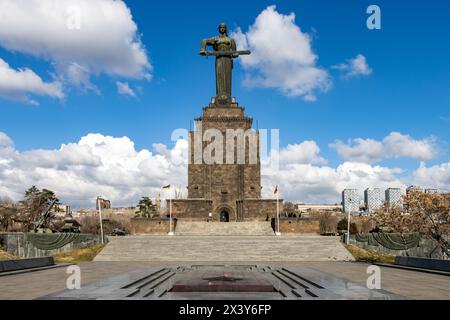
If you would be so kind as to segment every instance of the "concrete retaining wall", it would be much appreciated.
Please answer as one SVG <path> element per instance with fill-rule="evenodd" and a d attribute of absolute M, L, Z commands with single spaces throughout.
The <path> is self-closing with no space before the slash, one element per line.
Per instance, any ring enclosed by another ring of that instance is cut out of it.
<path fill-rule="evenodd" d="M 0 245 L 4 250 L 13 255 L 22 258 L 33 258 L 51 256 L 60 253 L 70 252 L 76 249 L 90 247 L 101 243 L 101 237 L 99 236 L 87 234 L 76 234 L 71 238 L 69 243 L 65 243 L 69 241 L 69 240 L 57 243 L 62 234 L 33 234 L 33 239 L 25 233 L 0 233 Z M 37 243 L 33 244 L 34 239 L 43 239 L 38 243 L 45 244 L 46 249 L 40 248 Z M 52 248 L 52 240 L 54 244 Z"/>
<path fill-rule="evenodd" d="M 131 221 L 131 235 L 142 234 L 165 235 L 169 234 L 170 228 L 170 219 L 154 219 L 136 218 L 132 218 Z M 176 227 L 177 221 L 175 218 L 173 221 L 173 225 L 174 231 Z"/>
<path fill-rule="evenodd" d="M 418 246 L 407 250 L 392 250 L 387 248 L 380 245 L 376 246 L 374 245 L 370 245 L 365 242 L 360 242 L 356 241 L 355 236 L 351 235 L 350 238 L 350 243 L 358 246 L 364 249 L 372 251 L 380 252 L 385 254 L 397 256 L 416 257 L 429 258 L 438 259 L 442 259 L 442 254 L 440 249 L 435 241 L 427 239 L 421 238 Z M 345 237 L 343 237 L 343 242 L 345 242 Z"/>

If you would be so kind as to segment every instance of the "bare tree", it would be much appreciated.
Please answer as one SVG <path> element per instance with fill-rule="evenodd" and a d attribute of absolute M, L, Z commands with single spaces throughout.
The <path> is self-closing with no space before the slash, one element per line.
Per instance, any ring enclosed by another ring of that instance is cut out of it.
<path fill-rule="evenodd" d="M 286 202 L 283 203 L 283 212 L 286 216 L 291 217 L 292 217 L 296 214 L 296 210 L 295 205 L 291 202 L 286 201 Z"/>
<path fill-rule="evenodd" d="M 48 208 L 53 201 L 56 201 L 55 205 L 59 205 L 59 200 L 53 191 L 46 189 L 39 190 L 36 186 L 33 186 L 25 192 L 24 199 L 20 203 L 21 207 L 19 220 L 24 224 L 26 231 L 31 230 L 33 222 L 37 221 L 42 213 Z M 47 221 L 45 221 L 45 225 L 50 226 L 54 217 L 53 215 L 49 215 Z"/>
<path fill-rule="evenodd" d="M 373 217 L 377 225 L 381 230 L 386 231 L 404 233 L 418 232 L 425 237 L 436 241 L 445 257 L 449 257 L 450 244 L 449 240 L 450 228 L 450 206 L 442 195 L 433 193 L 425 193 L 421 191 L 412 191 L 403 197 L 405 208 L 408 208 L 407 212 L 398 207 L 385 207 L 375 212 Z"/>
<path fill-rule="evenodd" d="M 16 221 L 19 210 L 18 204 L 9 199 L 0 199 L 0 231 L 10 231 L 10 230 Z"/>
<path fill-rule="evenodd" d="M 81 218 L 77 219 L 81 225 L 81 231 L 82 233 L 99 235 L 100 233 L 100 227 L 99 218 L 96 216 L 82 216 Z"/>
<path fill-rule="evenodd" d="M 329 234 L 336 234 L 337 232 L 337 226 L 339 219 L 337 216 L 330 212 L 324 212 L 319 215 L 320 229 L 320 233 L 324 235 Z"/>
<path fill-rule="evenodd" d="M 367 234 L 371 232 L 376 226 L 374 220 L 374 219 L 369 216 L 361 216 L 357 217 L 352 217 L 352 219 L 351 219 L 356 225 L 360 233 Z"/>

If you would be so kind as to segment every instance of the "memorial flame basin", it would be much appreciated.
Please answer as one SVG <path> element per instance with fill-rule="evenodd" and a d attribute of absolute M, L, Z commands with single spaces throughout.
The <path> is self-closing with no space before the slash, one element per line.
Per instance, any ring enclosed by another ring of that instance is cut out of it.
<path fill-rule="evenodd" d="M 201 270 L 191 272 L 184 278 L 178 281 L 173 285 L 172 290 L 174 292 L 274 292 L 274 287 L 270 282 L 260 274 L 248 271 L 242 271 L 210 270 L 199 271 Z"/>

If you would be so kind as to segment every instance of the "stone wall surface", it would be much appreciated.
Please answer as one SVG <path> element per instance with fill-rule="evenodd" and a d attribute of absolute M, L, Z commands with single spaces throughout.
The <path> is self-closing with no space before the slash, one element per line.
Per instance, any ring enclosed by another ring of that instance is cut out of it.
<path fill-rule="evenodd" d="M 192 199 L 178 200 L 172 200 L 172 213 L 175 218 L 193 221 L 209 221 L 209 213 L 212 213 L 212 221 L 220 221 L 220 212 L 225 208 L 229 213 L 230 221 L 270 221 L 270 219 L 276 216 L 277 204 L 276 200 L 252 199 L 239 200 L 233 203 L 231 199 L 227 199 L 224 194 L 222 200 L 214 209 L 212 200 L 206 200 L 202 199 L 196 200 Z M 170 205 L 168 201 L 166 206 Z M 282 201 L 280 201 L 281 206 Z"/>
<path fill-rule="evenodd" d="M 212 201 L 203 199 L 176 199 L 172 201 L 172 214 L 175 218 L 179 219 L 196 220 L 201 221 L 205 221 L 209 218 L 209 213 L 213 213 Z M 168 209 L 170 204 L 168 199 L 166 205 Z"/>
<path fill-rule="evenodd" d="M 277 208 L 277 200 L 267 199 L 245 199 L 237 202 L 238 214 L 241 221 L 269 221 L 276 216 Z M 280 207 L 282 202 L 280 201 Z"/>
<path fill-rule="evenodd" d="M 170 219 L 152 219 L 138 218 L 134 218 L 130 220 L 131 224 L 131 235 L 145 234 L 162 235 L 167 235 L 170 231 Z M 175 218 L 173 221 L 173 225 L 174 231 L 177 224 L 177 220 Z"/>
<path fill-rule="evenodd" d="M 13 255 L 22 258 L 33 258 L 51 256 L 60 253 L 70 252 L 76 249 L 90 247 L 101 243 L 101 237 L 96 235 L 86 234 L 45 234 L 23 233 L 0 233 L 0 245 L 4 250 Z"/>
<path fill-rule="evenodd" d="M 316 219 L 294 218 L 292 219 L 280 219 L 280 232 L 283 234 L 320 234 L 320 222 Z"/>

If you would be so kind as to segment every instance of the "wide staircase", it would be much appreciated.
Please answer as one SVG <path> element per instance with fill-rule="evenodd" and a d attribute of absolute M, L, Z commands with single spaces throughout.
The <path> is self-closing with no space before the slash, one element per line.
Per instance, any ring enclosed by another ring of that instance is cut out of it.
<path fill-rule="evenodd" d="M 216 222 L 207 222 L 185 221 L 178 220 L 175 232 L 176 236 L 274 236 L 274 232 L 271 226 L 270 222 L 230 222 L 226 223 Z"/>
<path fill-rule="evenodd" d="M 142 236 L 118 237 L 110 237 L 107 245 L 97 256 L 94 261 L 125 261 L 160 262 L 185 262 L 208 263 L 216 264 L 222 262 L 230 263 L 261 262 L 285 262 L 308 261 L 342 261 L 355 260 L 352 256 L 340 242 L 339 237 L 307 236 L 283 236 L 279 237 L 273 236 L 189 236 L 156 236 L 144 235 Z"/>

